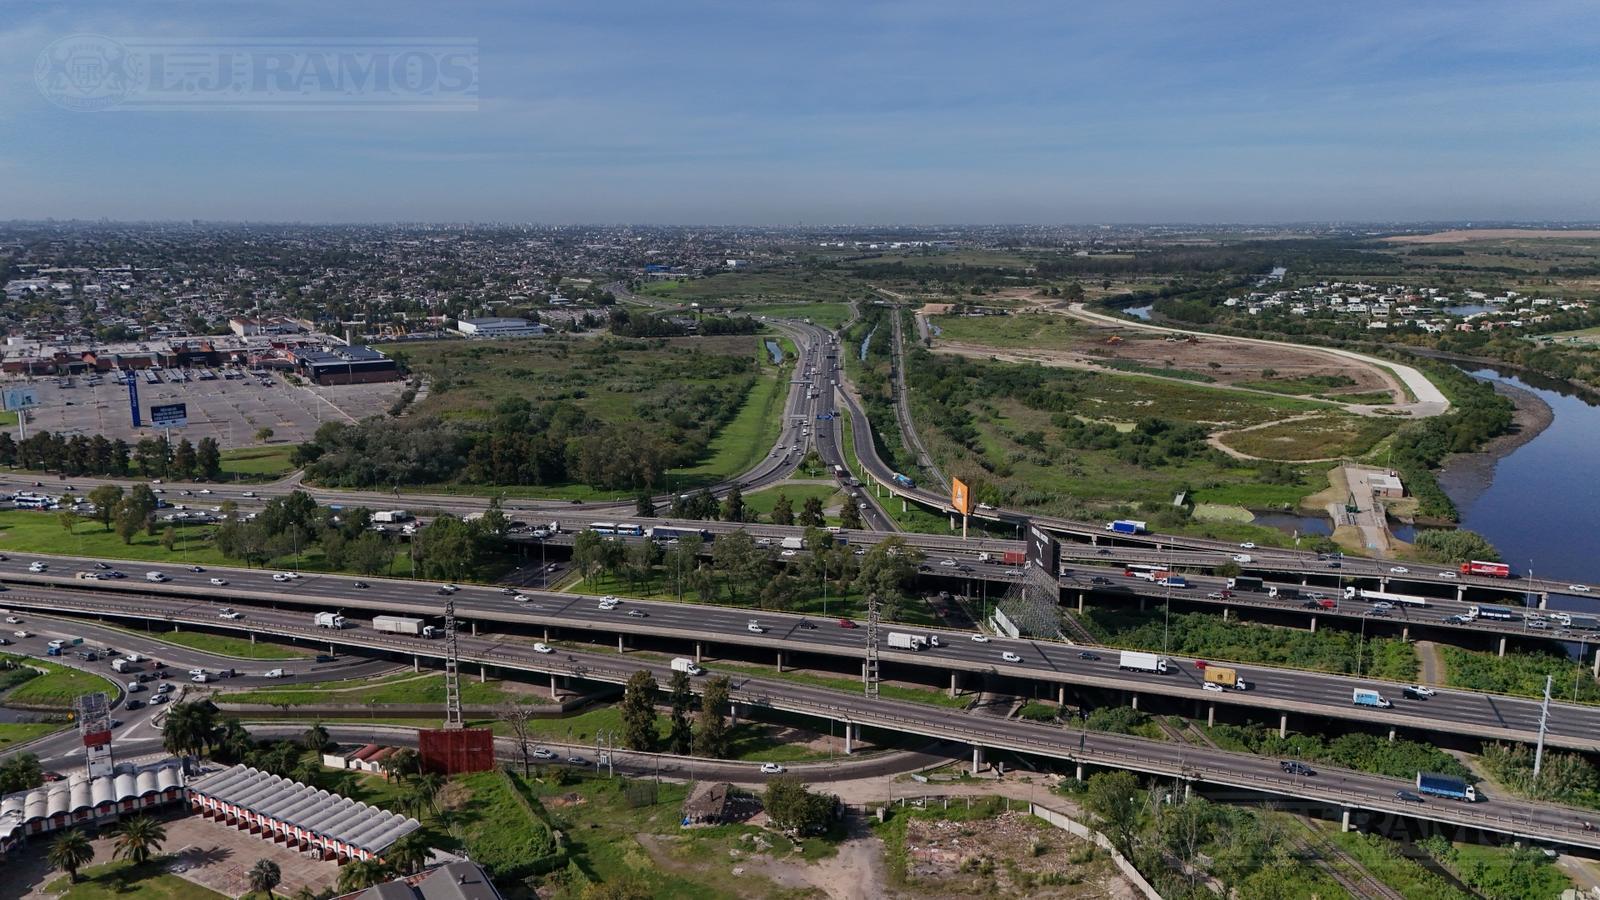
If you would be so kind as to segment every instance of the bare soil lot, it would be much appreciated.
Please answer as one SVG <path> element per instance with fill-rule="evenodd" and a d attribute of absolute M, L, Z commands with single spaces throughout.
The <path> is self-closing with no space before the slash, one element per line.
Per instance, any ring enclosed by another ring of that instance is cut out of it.
<path fill-rule="evenodd" d="M 188 425 L 173 431 L 173 441 L 183 438 L 196 442 L 205 437 L 215 438 L 223 449 L 261 444 L 255 436 L 261 428 L 272 428 L 274 442 L 299 443 L 309 438 L 324 421 L 352 421 L 386 411 L 404 389 L 404 382 L 324 387 L 306 384 L 298 386 L 275 374 L 265 386 L 255 378 L 180 382 L 167 378 L 155 385 L 140 381 L 138 394 L 144 428 L 133 428 L 127 388 L 108 380 L 91 388 L 82 377 L 73 379 L 75 387 L 61 388 L 55 379 L 6 379 L 3 386 L 29 385 L 38 392 L 39 405 L 30 411 L 29 429 L 90 436 L 97 434 L 134 443 L 142 438 L 159 436 L 160 430 L 149 426 L 149 407 L 179 402 L 187 405 Z"/>
<path fill-rule="evenodd" d="M 911 819 L 906 826 L 907 883 L 914 896 L 926 898 L 989 897 L 1067 898 L 1123 896 L 1122 883 L 1108 856 L 1084 841 L 1046 825 L 1024 813 L 1005 813 L 990 819 L 969 821 Z"/>

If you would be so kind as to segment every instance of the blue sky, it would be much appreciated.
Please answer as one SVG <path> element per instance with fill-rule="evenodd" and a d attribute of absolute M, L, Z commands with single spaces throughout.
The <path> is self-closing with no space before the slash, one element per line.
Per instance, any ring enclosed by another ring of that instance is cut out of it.
<path fill-rule="evenodd" d="M 139 2 L 7 0 L 0 8 L 0 217 L 315 221 L 477 221 L 698 223 L 1201 222 L 1464 219 L 1600 219 L 1600 5 L 1583 2 L 1474 3 L 928 2 L 494 2 Z M 52 41 L 74 34 L 203 41 L 231 38 L 468 38 L 480 48 L 477 111 L 70 111 L 50 102 L 36 85 L 35 62 Z"/>

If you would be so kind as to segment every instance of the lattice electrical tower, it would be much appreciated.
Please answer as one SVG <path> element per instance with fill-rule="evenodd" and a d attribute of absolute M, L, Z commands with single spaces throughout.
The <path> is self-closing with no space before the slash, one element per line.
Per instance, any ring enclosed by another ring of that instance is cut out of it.
<path fill-rule="evenodd" d="M 446 599 L 445 612 L 445 642 L 446 716 L 444 728 L 448 730 L 458 730 L 464 727 L 459 681 L 459 664 L 453 596 Z"/>
<path fill-rule="evenodd" d="M 879 695 L 879 683 L 880 679 L 878 650 L 879 618 L 879 605 L 876 593 L 870 593 L 868 597 L 868 608 L 866 638 L 866 659 L 864 673 L 864 691 L 866 697 L 876 699 Z"/>

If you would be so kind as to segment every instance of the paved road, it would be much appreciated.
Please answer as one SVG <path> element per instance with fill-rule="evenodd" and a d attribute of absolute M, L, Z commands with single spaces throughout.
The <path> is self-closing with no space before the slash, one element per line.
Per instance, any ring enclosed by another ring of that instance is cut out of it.
<path fill-rule="evenodd" d="M 166 706 L 159 704 L 142 705 L 140 709 L 128 710 L 123 707 L 130 696 L 147 704 L 163 680 L 152 677 L 158 669 L 154 661 L 165 663 L 170 676 L 166 681 L 176 695 L 188 682 L 188 670 L 201 667 L 213 673 L 229 667 L 242 673 L 227 683 L 267 682 L 260 674 L 272 668 L 285 669 L 285 676 L 273 684 L 369 677 L 396 668 L 393 662 L 350 655 L 332 663 L 317 663 L 310 657 L 293 660 L 246 661 L 165 643 L 150 637 L 86 621 L 32 613 L 16 613 L 23 622 L 6 624 L 4 652 L 23 654 L 100 675 L 122 686 L 137 680 L 141 674 L 150 678 L 141 692 L 114 697 L 113 716 L 122 723 L 113 729 L 116 750 L 120 753 L 141 752 L 142 741 L 153 741 L 159 750 L 159 716 Z M 0 753 L 0 758 L 22 751 L 36 754 L 46 769 L 62 769 L 81 762 L 81 743 L 75 730 Z M 113 649 L 118 658 L 135 652 L 145 659 L 125 673 L 112 671 L 107 648 Z M 85 644 L 70 649 L 63 657 L 49 657 L 46 652 L 49 640 L 82 637 Z M 90 663 L 76 654 L 92 649 L 100 658 Z M 25 629 L 32 636 L 18 639 L 13 632 Z"/>
<path fill-rule="evenodd" d="M 1472 805 L 1436 801 L 1413 805 L 1398 798 L 1395 792 L 1407 786 L 1406 781 L 1341 771 L 1324 771 L 1313 777 L 1285 775 L 1275 760 L 1116 735 L 1077 733 L 1057 727 L 1024 722 L 990 720 L 970 712 L 903 701 L 866 698 L 803 684 L 735 675 L 732 693 L 733 702 L 820 717 L 842 723 L 885 728 L 992 750 L 1004 750 L 1055 759 L 1076 760 L 1219 785 L 1339 804 L 1350 808 L 1408 815 L 1533 839 L 1600 848 L 1600 833 L 1585 832 L 1579 824 L 1592 813 L 1552 804 L 1493 797 Z M 529 645 L 500 639 L 462 636 L 459 641 L 462 662 L 619 684 L 643 668 L 663 682 L 670 677 L 669 667 L 640 659 L 599 653 L 537 652 Z M 301 613 L 251 608 L 247 626 L 263 633 L 294 635 L 402 654 L 439 657 L 443 642 L 376 633 L 361 628 L 318 633 Z M 124 598 L 118 606 L 124 614 L 208 622 L 205 613 L 182 601 Z M 58 606 L 92 605 L 82 600 L 58 599 Z"/>
<path fill-rule="evenodd" d="M 1068 688 L 1075 685 L 1250 707 L 1269 713 L 1311 714 L 1384 726 L 1529 742 L 1536 738 L 1539 709 L 1534 700 L 1451 689 L 1430 700 L 1403 700 L 1400 684 L 1321 673 L 1243 665 L 1234 666 L 1253 687 L 1247 691 L 1206 692 L 1193 659 L 1173 656 L 1166 676 L 1119 669 L 1117 653 L 1050 642 L 999 638 L 978 643 L 970 633 L 892 626 L 884 631 L 939 635 L 942 646 L 918 652 L 881 647 L 883 661 L 941 670 L 1030 679 Z M 354 579 L 312 574 L 287 582 L 274 582 L 265 571 L 227 570 L 228 586 L 215 589 L 201 580 L 216 573 L 178 573 L 166 584 L 95 583 L 134 592 L 134 597 L 82 590 L 71 578 L 56 578 L 57 589 L 16 588 L 0 600 L 12 608 L 50 608 L 195 621 L 222 629 L 251 630 L 264 604 L 284 604 L 300 608 L 288 616 L 309 626 L 312 609 L 340 609 L 350 616 L 355 631 L 371 630 L 355 618 L 377 612 L 438 616 L 444 597 L 415 582 L 374 580 L 357 590 Z M 648 636 L 678 640 L 686 651 L 701 641 L 789 652 L 808 652 L 848 658 L 864 656 L 863 628 L 841 628 L 837 621 L 721 607 L 629 600 L 613 610 L 600 609 L 594 596 L 526 591 L 521 603 L 506 589 L 466 587 L 454 594 L 457 614 L 475 634 L 478 622 L 515 623 L 526 629 L 546 628 L 591 634 Z M 1556 703 L 1552 704 L 1547 741 L 1556 746 L 1600 752 L 1600 707 Z M 1356 687 L 1379 689 L 1396 704 L 1391 711 L 1354 706 L 1350 700 Z M 222 602 L 247 613 L 242 621 L 218 618 Z M 0 561 L 0 575 L 20 567 L 20 560 Z M 10 578 L 50 579 L 49 573 Z"/>

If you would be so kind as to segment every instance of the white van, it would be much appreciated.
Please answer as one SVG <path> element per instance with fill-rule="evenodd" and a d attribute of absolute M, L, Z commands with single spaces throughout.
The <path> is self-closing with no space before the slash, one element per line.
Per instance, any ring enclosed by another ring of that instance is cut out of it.
<path fill-rule="evenodd" d="M 151 571 L 146 573 L 145 577 L 148 582 L 159 583 L 164 582 L 168 580 L 167 576 L 160 572 L 156 571 Z"/>

